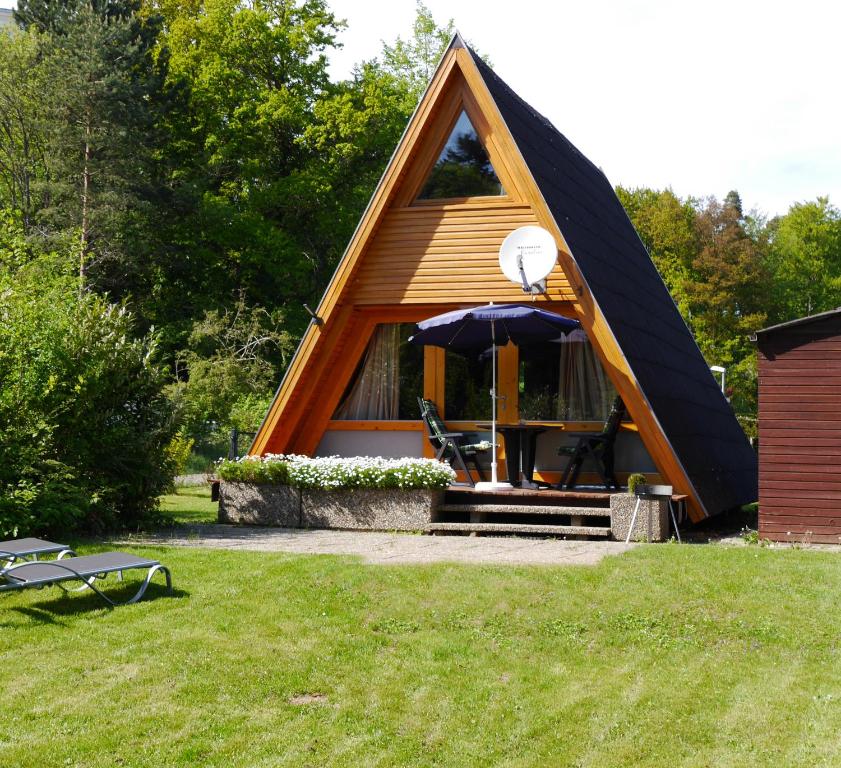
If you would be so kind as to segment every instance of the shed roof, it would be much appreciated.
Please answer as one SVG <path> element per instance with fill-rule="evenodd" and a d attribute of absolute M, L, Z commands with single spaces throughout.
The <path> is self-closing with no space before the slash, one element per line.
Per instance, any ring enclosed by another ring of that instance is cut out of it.
<path fill-rule="evenodd" d="M 548 207 L 571 250 L 571 254 L 603 315 L 643 394 L 708 514 L 713 514 L 757 499 L 757 458 L 656 269 L 606 176 L 547 120 L 512 91 L 481 58 L 468 48 L 478 69 Z"/>
<path fill-rule="evenodd" d="M 755 331 L 751 339 L 755 341 L 760 337 L 764 337 L 779 331 L 785 331 L 795 327 L 821 323 L 836 318 L 841 319 L 841 307 L 835 309 L 820 313 L 799 318 Z"/>

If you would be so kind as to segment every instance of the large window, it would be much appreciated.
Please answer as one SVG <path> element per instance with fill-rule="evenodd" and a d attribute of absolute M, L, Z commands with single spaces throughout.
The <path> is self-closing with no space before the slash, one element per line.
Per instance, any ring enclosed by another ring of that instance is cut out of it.
<path fill-rule="evenodd" d="M 544 421 L 605 421 L 616 396 L 615 390 L 584 332 L 578 329 L 563 337 L 560 342 L 519 347 L 519 405 L 520 417 L 525 420 Z"/>
<path fill-rule="evenodd" d="M 333 416 L 336 420 L 416 420 L 420 417 L 417 399 L 423 393 L 423 347 L 409 343 L 408 339 L 414 331 L 414 324 L 382 324 L 377 326 L 365 352 Z"/>
<path fill-rule="evenodd" d="M 460 354 L 447 350 L 445 360 L 445 419 L 457 421 L 477 421 L 490 420 L 492 415 L 490 392 L 492 384 L 492 366 L 491 347 L 482 353 Z"/>
<path fill-rule="evenodd" d="M 495 171 L 474 127 L 466 113 L 462 111 L 439 157 L 417 199 L 441 199 L 476 196 L 496 196 L 503 195 L 504 191 Z"/>

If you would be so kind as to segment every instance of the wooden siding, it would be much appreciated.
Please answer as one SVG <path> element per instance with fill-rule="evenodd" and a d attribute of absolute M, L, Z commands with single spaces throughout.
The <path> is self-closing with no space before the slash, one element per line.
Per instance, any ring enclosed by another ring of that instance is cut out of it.
<path fill-rule="evenodd" d="M 779 541 L 841 543 L 841 333 L 828 333 L 826 329 L 805 325 L 775 331 L 758 341 L 759 403 L 759 533 L 761 537 Z"/>
<path fill-rule="evenodd" d="M 537 219 L 528 205 L 509 203 L 487 202 L 482 204 L 423 206 L 393 209 L 388 212 L 367 253 L 354 284 L 353 300 L 356 304 L 457 303 L 470 299 L 521 302 L 524 297 L 521 287 L 509 281 L 501 272 L 499 266 L 499 248 L 505 237 L 518 227 L 538 224 Z M 574 296 L 560 266 L 556 266 L 548 281 L 548 298 L 555 300 L 572 300 Z"/>

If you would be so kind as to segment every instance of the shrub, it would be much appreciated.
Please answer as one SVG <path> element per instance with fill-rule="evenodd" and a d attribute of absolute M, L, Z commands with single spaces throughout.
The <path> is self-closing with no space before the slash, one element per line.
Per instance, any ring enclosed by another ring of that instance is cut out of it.
<path fill-rule="evenodd" d="M 455 473 L 449 465 L 432 459 L 403 458 L 399 459 L 386 459 L 378 457 L 330 457 L 312 458 L 301 456 L 269 455 L 263 458 L 248 457 L 235 461 L 222 461 L 216 470 L 223 480 L 234 482 L 267 483 L 287 484 L 304 489 L 342 489 L 346 488 L 375 489 L 396 488 L 408 490 L 419 489 L 444 488 L 455 480 Z"/>
<path fill-rule="evenodd" d="M 156 347 L 153 335 L 135 338 L 132 315 L 125 309 L 108 303 L 104 298 L 79 290 L 75 281 L 48 273 L 35 261 L 17 270 L 0 270 L 0 448 L 0 535 L 5 536 L 136 526 L 154 514 L 158 496 L 171 480 L 171 468 L 165 450 L 175 430 L 172 408 L 162 393 L 166 373 L 156 362 Z"/>
<path fill-rule="evenodd" d="M 182 475 L 186 473 L 186 470 L 195 442 L 193 438 L 187 436 L 183 430 L 179 430 L 170 441 L 165 450 L 170 469 L 173 475 Z"/>

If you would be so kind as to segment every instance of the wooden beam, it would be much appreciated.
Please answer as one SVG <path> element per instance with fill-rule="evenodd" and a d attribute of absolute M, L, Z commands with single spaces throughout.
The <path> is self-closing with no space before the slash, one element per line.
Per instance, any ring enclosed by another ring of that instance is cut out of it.
<path fill-rule="evenodd" d="M 499 348 L 498 357 L 498 394 L 504 399 L 500 401 L 497 416 L 498 421 L 502 424 L 509 423 L 517 423 L 519 416 L 518 400 L 519 396 L 519 350 L 513 343 Z"/>

